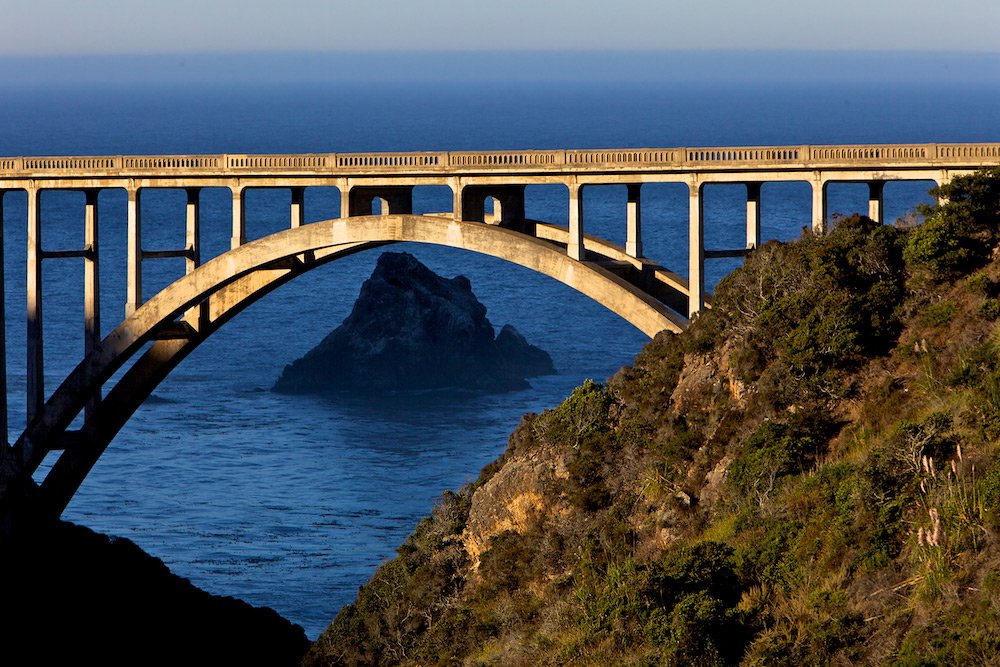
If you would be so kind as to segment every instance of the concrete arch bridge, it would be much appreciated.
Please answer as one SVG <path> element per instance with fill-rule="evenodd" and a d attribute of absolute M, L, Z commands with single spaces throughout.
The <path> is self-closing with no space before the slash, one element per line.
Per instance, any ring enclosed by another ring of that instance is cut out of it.
<path fill-rule="evenodd" d="M 740 256 L 760 243 L 760 187 L 770 181 L 807 181 L 813 186 L 812 229 L 825 231 L 827 184 L 837 181 L 868 183 L 870 217 L 883 218 L 883 185 L 890 180 L 928 180 L 943 184 L 955 175 L 1000 162 L 1000 144 L 917 145 L 746 147 L 731 148 L 292 155 L 215 155 L 0 158 L 0 221 L 4 191 L 27 191 L 27 339 L 26 428 L 13 444 L 0 443 L 0 533 L 10 531 L 20 517 L 58 517 L 113 437 L 154 389 L 191 351 L 245 307 L 308 270 L 362 250 L 400 241 L 445 245 L 499 257 L 561 281 L 602 304 L 651 336 L 663 329 L 679 330 L 706 305 L 703 268 L 707 256 Z M 83 258 L 84 358 L 50 395 L 44 387 L 42 260 Z M 689 189 L 689 281 L 642 255 L 641 185 L 661 182 L 685 183 Z M 99 285 L 98 192 L 113 188 L 127 191 L 127 273 L 124 318 L 102 341 Z M 746 247 L 707 252 L 704 242 L 703 189 L 709 183 L 744 183 L 747 191 Z M 185 248 L 152 251 L 141 247 L 141 193 L 162 187 L 187 191 Z M 84 247 L 54 250 L 42 247 L 41 192 L 72 189 L 85 192 Z M 591 185 L 626 184 L 625 247 L 584 234 L 583 189 Z M 201 261 L 200 190 L 210 187 L 226 187 L 233 193 L 230 250 L 206 262 Z M 246 231 L 246 191 L 255 188 L 288 188 L 292 194 L 288 229 L 248 242 Z M 563 184 L 568 191 L 569 225 L 564 228 L 525 218 L 524 192 L 528 184 Z M 143 262 L 161 258 L 185 258 L 185 274 L 144 302 L 142 288 Z M 305 224 L 304 190 L 313 186 L 335 186 L 341 191 L 341 218 Z M 413 215 L 412 190 L 419 185 L 446 185 L 452 189 L 453 210 L 442 214 Z M 0 395 L 6 397 L 6 343 L 0 340 Z M 43 481 L 32 477 L 50 452 L 60 453 Z M 8 433 L 6 399 L 0 407 L 0 432 Z"/>

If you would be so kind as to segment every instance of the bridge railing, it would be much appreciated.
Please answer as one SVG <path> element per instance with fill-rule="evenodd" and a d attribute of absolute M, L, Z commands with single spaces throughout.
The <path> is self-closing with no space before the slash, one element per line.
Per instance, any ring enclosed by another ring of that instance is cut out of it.
<path fill-rule="evenodd" d="M 178 155 L 176 156 L 124 156 L 120 158 L 121 162 L 120 168 L 127 170 L 183 170 L 181 171 L 208 169 L 219 169 L 223 163 L 221 156 L 213 155 Z"/>
<path fill-rule="evenodd" d="M 893 165 L 962 166 L 1000 162 L 1000 143 L 974 144 L 898 144 L 759 146 L 516 151 L 476 151 L 262 155 L 240 154 L 197 155 L 0 157 L 0 178 L 154 176 L 161 174 L 217 175 L 251 173 L 272 173 L 286 175 L 349 175 L 359 173 L 425 172 L 429 173 L 458 172 L 470 169 L 503 172 L 590 169 L 675 169 L 679 171 L 709 167 L 715 169 L 747 169 L 784 165 L 794 168 L 875 164 Z"/>
<path fill-rule="evenodd" d="M 561 165 L 566 164 L 566 151 L 510 151 L 468 152 L 452 152 L 443 154 L 445 166 L 452 167 L 515 167 Z"/>
<path fill-rule="evenodd" d="M 968 158 L 995 158 L 1000 161 L 1000 144 L 937 144 L 938 156 L 941 159 Z"/>
<path fill-rule="evenodd" d="M 331 154 L 327 156 L 325 166 L 335 166 L 339 168 L 355 168 L 374 169 L 383 168 L 387 170 L 393 170 L 402 167 L 415 167 L 430 168 L 447 166 L 446 161 L 442 159 L 445 153 L 373 153 Z"/>
<path fill-rule="evenodd" d="M 809 150 L 806 159 L 812 163 L 854 161 L 924 162 L 938 158 L 936 144 L 923 144 L 921 145 L 873 145 L 841 146 L 835 145 L 802 147 Z"/>

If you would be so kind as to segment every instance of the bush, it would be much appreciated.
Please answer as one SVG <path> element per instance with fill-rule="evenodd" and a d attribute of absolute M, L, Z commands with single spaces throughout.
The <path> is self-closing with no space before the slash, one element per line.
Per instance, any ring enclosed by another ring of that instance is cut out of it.
<path fill-rule="evenodd" d="M 950 183 L 931 190 L 931 194 L 946 200 L 942 205 L 921 207 L 921 212 L 924 216 L 924 223 L 910 231 L 904 253 L 907 264 L 923 273 L 934 282 L 953 280 L 974 270 L 984 263 L 997 239 L 997 222 L 1000 218 L 1000 166 L 954 178 Z"/>
<path fill-rule="evenodd" d="M 1000 299 L 994 298 L 986 298 L 980 305 L 977 311 L 977 315 L 982 318 L 989 321 L 995 321 L 1000 315 Z"/>
<path fill-rule="evenodd" d="M 769 421 L 764 423 L 750 436 L 729 468 L 727 480 L 737 493 L 763 503 L 777 486 L 781 478 L 787 475 L 801 472 L 806 464 L 814 455 L 818 444 L 810 434 L 796 433 L 789 425 L 777 422 Z"/>
<path fill-rule="evenodd" d="M 944 301 L 927 306 L 921 316 L 921 323 L 930 327 L 937 327 L 946 325 L 951 321 L 957 310 L 957 304 L 950 301 Z"/>
<path fill-rule="evenodd" d="M 781 405 L 803 398 L 803 394 L 840 394 L 842 374 L 867 358 L 889 351 L 900 330 L 900 305 L 905 297 L 901 231 L 856 215 L 842 220 L 827 237 L 807 237 L 794 245 L 766 244 L 749 258 L 741 271 L 734 272 L 719 284 L 711 314 L 725 325 L 724 335 L 735 343 L 733 358 L 735 370 L 744 382 L 757 380 L 762 396 Z"/>

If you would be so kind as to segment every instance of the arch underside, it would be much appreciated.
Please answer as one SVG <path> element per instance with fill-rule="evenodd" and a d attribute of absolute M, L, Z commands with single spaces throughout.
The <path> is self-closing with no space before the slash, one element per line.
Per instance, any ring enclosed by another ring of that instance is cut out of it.
<path fill-rule="evenodd" d="M 163 289 L 119 325 L 74 370 L 49 399 L 13 447 L 20 484 L 5 484 L 6 489 L 31 487 L 33 511 L 58 517 L 109 443 L 160 382 L 205 339 L 250 304 L 304 272 L 359 251 L 401 241 L 420 242 L 461 248 L 505 259 L 554 278 L 603 304 L 651 337 L 664 328 L 678 332 L 687 324 L 685 319 L 653 297 L 596 262 L 571 260 L 559 246 L 560 229 L 550 227 L 537 238 L 497 226 L 436 216 L 390 215 L 356 217 L 311 223 L 267 236 L 220 255 Z M 37 489 L 30 478 L 47 454 L 55 449 L 63 451 Z M 683 280 L 664 270 L 656 279 L 676 290 L 686 288 Z M 621 249 L 592 238 L 595 250 L 606 260 Z M 67 430 L 88 403 L 91 407 L 79 431 Z M 135 357 L 135 363 L 108 389 L 112 376 Z"/>

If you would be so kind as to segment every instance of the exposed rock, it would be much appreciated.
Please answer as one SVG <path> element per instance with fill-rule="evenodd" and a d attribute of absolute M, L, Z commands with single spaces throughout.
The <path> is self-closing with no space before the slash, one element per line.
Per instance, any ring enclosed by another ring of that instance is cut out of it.
<path fill-rule="evenodd" d="M 341 391 L 376 393 L 387 391 L 456 388 L 484 391 L 505 391 L 528 387 L 525 378 L 556 372 L 548 353 L 530 344 L 510 325 L 505 326 L 497 337 L 486 315 L 486 307 L 475 298 L 467 277 L 441 278 L 408 253 L 383 253 L 372 275 L 364 284 L 351 313 L 342 324 L 302 358 L 285 367 L 273 390 L 286 393 L 333 393 Z"/>
<path fill-rule="evenodd" d="M 542 447 L 507 459 L 499 471 L 476 491 L 472 498 L 466 527 L 462 534 L 462 540 L 474 570 L 478 568 L 481 554 L 488 549 L 492 539 L 505 531 L 524 533 L 536 526 L 545 518 L 561 517 L 567 510 L 564 500 L 552 497 L 551 489 L 556 481 L 568 479 L 564 451 L 554 447 Z"/>

